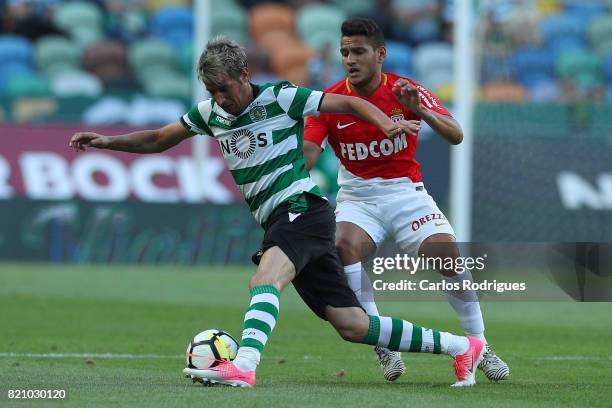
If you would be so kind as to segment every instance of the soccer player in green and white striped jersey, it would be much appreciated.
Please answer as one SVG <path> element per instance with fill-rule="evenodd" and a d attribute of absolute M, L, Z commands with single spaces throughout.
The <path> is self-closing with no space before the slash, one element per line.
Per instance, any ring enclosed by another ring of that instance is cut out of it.
<path fill-rule="evenodd" d="M 210 41 L 201 56 L 198 66 L 199 77 L 213 97 L 200 103 L 176 122 L 160 129 L 110 137 L 88 132 L 74 134 L 69 145 L 78 150 L 91 147 L 141 153 L 161 152 L 197 134 L 213 137 L 219 144 L 226 162 L 253 215 L 266 231 L 261 249 L 253 258 L 258 267 L 250 282 L 251 301 L 245 314 L 242 337 L 236 359 L 204 370 L 186 367 L 184 373 L 203 382 L 246 387 L 255 386 L 255 369 L 278 318 L 281 291 L 290 283 L 314 313 L 331 324 L 346 341 L 387 347 L 392 350 L 449 354 L 452 358 L 457 378 L 456 386 L 474 385 L 474 369 L 482 357 L 484 344 L 477 339 L 422 328 L 404 320 L 387 317 L 366 315 L 353 291 L 348 286 L 335 246 L 335 221 L 333 211 L 305 168 L 302 146 L 304 117 L 326 113 L 348 113 L 374 124 L 390 138 L 405 132 L 413 135 L 418 128 L 418 122 L 402 121 L 394 122 L 375 106 L 359 98 L 320 92 L 297 86 L 285 81 L 260 85 L 251 84 L 244 49 L 231 40 L 219 37 Z"/>

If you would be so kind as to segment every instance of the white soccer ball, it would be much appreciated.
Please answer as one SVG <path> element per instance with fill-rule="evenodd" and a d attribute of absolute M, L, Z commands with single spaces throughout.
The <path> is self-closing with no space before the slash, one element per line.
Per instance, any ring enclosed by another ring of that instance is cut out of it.
<path fill-rule="evenodd" d="M 187 346 L 186 359 L 188 368 L 204 369 L 218 365 L 221 361 L 230 361 L 235 358 L 238 348 L 238 344 L 234 338 L 228 333 L 222 330 L 214 329 L 208 329 L 196 335 Z"/>

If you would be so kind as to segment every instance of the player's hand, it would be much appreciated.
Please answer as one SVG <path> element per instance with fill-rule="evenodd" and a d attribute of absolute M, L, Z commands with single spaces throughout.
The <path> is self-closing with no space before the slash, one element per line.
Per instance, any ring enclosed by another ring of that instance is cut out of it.
<path fill-rule="evenodd" d="M 419 114 L 422 110 L 423 106 L 421 100 L 418 89 L 411 83 L 405 79 L 399 78 L 395 83 L 392 89 L 393 93 L 397 96 L 401 104 L 413 111 L 414 113 Z"/>
<path fill-rule="evenodd" d="M 392 139 L 400 136 L 403 134 L 407 133 L 408 135 L 415 136 L 420 129 L 420 121 L 412 120 L 402 120 L 395 122 L 388 128 L 384 130 L 386 137 Z"/>
<path fill-rule="evenodd" d="M 102 135 L 96 133 L 88 132 L 79 132 L 74 134 L 71 138 L 68 146 L 78 151 L 80 150 L 84 150 L 88 147 L 104 148 L 106 144 L 106 137 Z"/>

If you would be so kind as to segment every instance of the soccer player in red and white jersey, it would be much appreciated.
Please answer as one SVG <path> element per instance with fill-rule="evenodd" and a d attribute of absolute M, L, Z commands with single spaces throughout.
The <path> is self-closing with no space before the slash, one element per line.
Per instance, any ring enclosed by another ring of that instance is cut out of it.
<path fill-rule="evenodd" d="M 361 298 L 362 271 L 361 260 L 375 252 L 377 245 L 387 237 L 393 237 L 398 245 L 411 256 L 440 257 L 460 257 L 451 225 L 424 187 L 419 164 L 415 158 L 418 137 L 404 134 L 391 140 L 375 127 L 354 116 L 323 114 L 317 117 L 309 117 L 305 126 L 304 151 L 308 170 L 313 167 L 326 144 L 330 144 L 340 161 L 338 180 L 340 188 L 337 198 L 336 216 L 337 228 L 336 242 L 350 286 L 360 298 L 363 307 L 369 315 L 379 315 L 374 300 Z M 373 20 L 353 17 L 342 24 L 341 52 L 343 65 L 347 73 L 347 78 L 331 86 L 326 92 L 360 97 L 374 104 L 393 119 L 425 121 L 433 130 L 452 145 L 461 143 L 463 136 L 461 127 L 439 100 L 428 90 L 414 81 L 395 74 L 381 72 L 386 53 L 383 33 Z M 484 335 L 484 323 L 477 296 L 473 290 L 461 290 L 447 293 L 448 300 L 456 312 L 465 332 L 486 342 Z M 487 344 L 485 357 L 479 366 L 488 378 L 495 381 L 508 378 L 510 372 L 508 367 Z M 387 380 L 393 381 L 406 371 L 400 355 L 378 346 L 376 350 Z M 472 278 L 469 271 L 459 274 L 452 270 L 440 270 L 447 281 L 458 282 Z"/>

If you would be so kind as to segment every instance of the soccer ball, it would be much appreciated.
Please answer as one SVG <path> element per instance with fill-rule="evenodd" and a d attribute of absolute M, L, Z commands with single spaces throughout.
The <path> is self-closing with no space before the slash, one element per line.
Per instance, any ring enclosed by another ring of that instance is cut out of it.
<path fill-rule="evenodd" d="M 208 329 L 196 335 L 187 346 L 186 359 L 188 368 L 204 369 L 218 365 L 222 361 L 230 361 L 235 358 L 238 348 L 238 344 L 234 338 L 228 333 L 222 330 L 214 329 Z"/>

